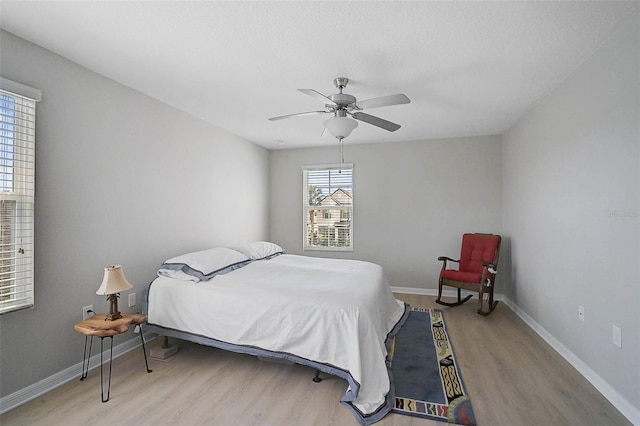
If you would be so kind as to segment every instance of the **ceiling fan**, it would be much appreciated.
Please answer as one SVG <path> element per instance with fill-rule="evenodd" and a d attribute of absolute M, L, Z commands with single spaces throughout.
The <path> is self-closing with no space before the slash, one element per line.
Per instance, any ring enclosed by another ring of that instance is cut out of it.
<path fill-rule="evenodd" d="M 338 77 L 333 81 L 339 93 L 326 96 L 313 89 L 297 89 L 303 93 L 324 102 L 325 110 L 312 111 L 285 115 L 269 118 L 270 122 L 288 118 L 319 114 L 333 114 L 335 116 L 324 122 L 326 128 L 338 139 L 342 139 L 348 136 L 358 125 L 357 121 L 362 121 L 391 132 L 398 130 L 401 126 L 397 124 L 363 112 L 362 110 L 372 108 L 410 103 L 410 99 L 405 94 L 397 94 L 357 101 L 356 97 L 342 92 L 347 85 L 350 79 L 343 77 Z"/>

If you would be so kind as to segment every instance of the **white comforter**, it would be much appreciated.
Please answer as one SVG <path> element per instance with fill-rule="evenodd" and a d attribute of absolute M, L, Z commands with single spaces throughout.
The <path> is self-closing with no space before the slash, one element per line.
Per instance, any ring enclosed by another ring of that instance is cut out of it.
<path fill-rule="evenodd" d="M 210 280 L 196 283 L 159 276 L 150 286 L 148 300 L 148 322 L 152 324 L 183 331 L 238 345 L 249 345 L 276 352 L 282 352 L 346 370 L 360 386 L 359 390 L 348 390 L 346 400 L 366 417 L 385 404 L 385 397 L 391 388 L 385 361 L 387 353 L 384 340 L 404 314 L 404 304 L 393 297 L 381 267 L 373 263 L 350 260 L 325 259 L 292 255 L 281 255 L 272 259 L 255 261 L 230 273 L 216 276 Z"/>

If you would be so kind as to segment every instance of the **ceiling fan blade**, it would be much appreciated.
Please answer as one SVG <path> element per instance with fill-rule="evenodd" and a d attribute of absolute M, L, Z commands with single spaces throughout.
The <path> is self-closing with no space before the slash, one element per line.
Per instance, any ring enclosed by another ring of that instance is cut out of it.
<path fill-rule="evenodd" d="M 320 100 L 321 101 L 326 105 L 337 106 L 337 105 L 334 101 L 322 94 L 312 89 L 299 89 L 297 90 L 307 95 L 315 98 Z"/>
<path fill-rule="evenodd" d="M 275 121 L 293 117 L 299 117 L 303 116 L 321 114 L 328 113 L 328 111 L 310 111 L 308 112 L 298 113 L 279 116 L 269 118 L 268 120 L 273 121 Z"/>
<path fill-rule="evenodd" d="M 380 118 L 372 115 L 360 112 L 352 113 L 352 117 L 357 120 L 362 121 L 392 132 L 398 130 L 401 126 L 397 124 Z"/>
<path fill-rule="evenodd" d="M 410 99 L 404 94 L 394 94 L 396 95 L 391 95 L 359 101 L 355 104 L 358 109 L 367 109 L 385 106 L 397 105 L 402 104 L 411 103 Z"/>

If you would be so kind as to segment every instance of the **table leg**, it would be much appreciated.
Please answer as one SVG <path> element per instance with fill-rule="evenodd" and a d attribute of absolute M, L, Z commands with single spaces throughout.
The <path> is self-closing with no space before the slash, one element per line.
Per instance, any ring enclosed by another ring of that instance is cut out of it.
<path fill-rule="evenodd" d="M 113 336 L 106 336 L 111 339 L 110 352 L 109 372 L 108 381 L 107 396 L 105 400 L 104 396 L 103 373 L 103 341 L 105 337 L 101 337 L 101 354 L 100 358 L 101 374 L 101 399 L 103 403 L 109 401 L 110 397 L 111 374 L 112 370 L 113 340 Z"/>
<path fill-rule="evenodd" d="M 151 373 L 153 371 L 149 369 L 145 346 L 144 334 L 142 325 L 140 323 L 140 334 L 142 343 L 143 351 L 145 362 L 147 373 Z"/>
<path fill-rule="evenodd" d="M 83 365 L 82 374 L 80 379 L 81 381 L 85 379 L 87 377 L 89 369 L 89 363 L 91 355 L 93 336 L 85 336 L 85 343 L 83 355 Z M 87 352 L 87 340 L 89 340 L 89 349 L 87 354 Z"/>

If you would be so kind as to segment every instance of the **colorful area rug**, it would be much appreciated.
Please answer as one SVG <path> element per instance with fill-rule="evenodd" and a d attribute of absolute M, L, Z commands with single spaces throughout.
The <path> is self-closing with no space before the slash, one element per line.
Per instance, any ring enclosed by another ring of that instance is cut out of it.
<path fill-rule="evenodd" d="M 414 308 L 403 326 L 396 336 L 389 354 L 392 364 L 392 373 L 395 386 L 395 403 L 392 412 L 440 421 L 465 425 L 476 425 L 471 403 L 465 389 L 444 322 L 441 309 L 422 310 Z"/>

